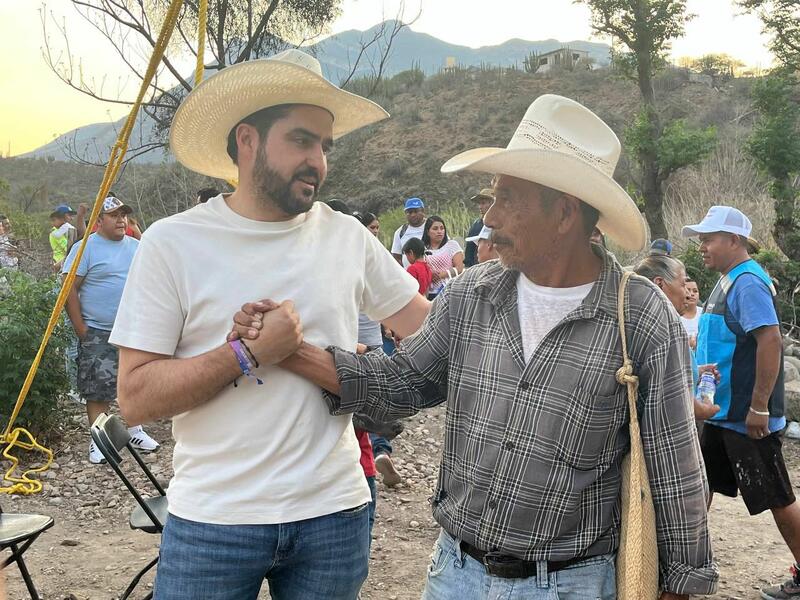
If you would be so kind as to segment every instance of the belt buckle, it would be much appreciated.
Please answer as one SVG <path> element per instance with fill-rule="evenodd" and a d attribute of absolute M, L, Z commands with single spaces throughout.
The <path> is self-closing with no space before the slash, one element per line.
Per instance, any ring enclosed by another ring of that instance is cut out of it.
<path fill-rule="evenodd" d="M 526 577 L 523 561 L 519 559 L 505 555 L 495 551 L 485 553 L 482 561 L 486 570 L 487 574 L 502 578 L 522 578 Z"/>

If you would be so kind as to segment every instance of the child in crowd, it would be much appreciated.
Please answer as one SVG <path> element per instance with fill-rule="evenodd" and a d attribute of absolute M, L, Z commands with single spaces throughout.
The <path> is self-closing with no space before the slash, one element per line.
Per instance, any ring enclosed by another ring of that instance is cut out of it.
<path fill-rule="evenodd" d="M 402 249 L 403 253 L 410 264 L 406 271 L 419 282 L 419 293 L 425 297 L 432 280 L 432 272 L 425 258 L 425 247 L 422 241 L 418 238 L 412 238 L 407 240 Z"/>

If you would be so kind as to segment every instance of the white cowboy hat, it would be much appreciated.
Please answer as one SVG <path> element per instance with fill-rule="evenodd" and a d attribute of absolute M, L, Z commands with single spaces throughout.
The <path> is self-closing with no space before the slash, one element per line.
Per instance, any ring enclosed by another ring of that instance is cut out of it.
<path fill-rule="evenodd" d="M 549 94 L 540 96 L 530 106 L 506 148 L 478 148 L 461 153 L 447 161 L 441 168 L 441 172 L 447 173 L 465 170 L 507 175 L 531 181 L 572 195 L 597 209 L 601 213 L 598 227 L 624 249 L 638 251 L 644 247 L 647 235 L 644 219 L 635 203 L 620 185 L 614 181 L 613 174 L 621 152 L 621 145 L 616 135 L 598 116 L 577 102 L 564 97 Z"/>
<path fill-rule="evenodd" d="M 319 60 L 299 50 L 290 49 L 268 58 L 249 61 L 228 67 L 202 82 L 181 103 L 174 116 L 169 137 L 170 148 L 178 161 L 191 170 L 216 178 L 231 180 L 238 178 L 238 170 L 227 153 L 227 140 L 229 132 L 244 118 L 262 109 L 283 104 L 303 104 L 322 107 L 334 116 L 333 137 L 337 138 L 356 129 L 380 121 L 390 115 L 376 103 L 341 89 L 323 78 Z"/>

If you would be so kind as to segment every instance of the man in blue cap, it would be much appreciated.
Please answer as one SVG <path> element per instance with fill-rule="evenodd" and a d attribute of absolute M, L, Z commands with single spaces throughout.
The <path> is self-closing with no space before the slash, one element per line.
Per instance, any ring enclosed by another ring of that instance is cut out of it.
<path fill-rule="evenodd" d="M 404 207 L 407 223 L 396 230 L 394 234 L 391 252 L 397 261 L 406 269 L 409 265 L 403 254 L 402 249 L 406 241 L 415 237 L 421 239 L 424 231 L 425 218 L 424 203 L 420 198 L 413 197 L 406 200 Z"/>

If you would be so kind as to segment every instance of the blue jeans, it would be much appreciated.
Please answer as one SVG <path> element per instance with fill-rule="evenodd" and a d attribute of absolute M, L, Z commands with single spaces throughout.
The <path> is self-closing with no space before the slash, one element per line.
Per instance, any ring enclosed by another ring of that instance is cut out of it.
<path fill-rule="evenodd" d="M 427 583 L 421 600 L 616 600 L 615 555 L 594 556 L 565 569 L 552 573 L 545 573 L 525 579 L 504 579 L 488 575 L 481 563 L 461 552 L 458 541 L 443 530 L 436 543 L 427 575 Z"/>
<path fill-rule="evenodd" d="M 369 544 L 371 548 L 372 531 L 374 523 L 377 503 L 377 495 L 376 476 L 371 476 L 366 478 L 370 491 L 372 500 L 369 505 L 369 538 Z"/>
<path fill-rule="evenodd" d="M 369 515 L 368 503 L 357 508 L 302 521 L 273 525 L 219 525 L 194 522 L 169 514 L 162 538 L 154 595 L 155 600 L 245 600 L 257 598 L 264 579 L 268 580 L 271 597 L 275 600 L 355 600 L 368 573 Z"/>
<path fill-rule="evenodd" d="M 390 442 L 384 438 L 369 432 L 369 436 L 373 451 L 374 458 L 382 454 L 387 454 L 391 456 L 393 448 Z"/>

